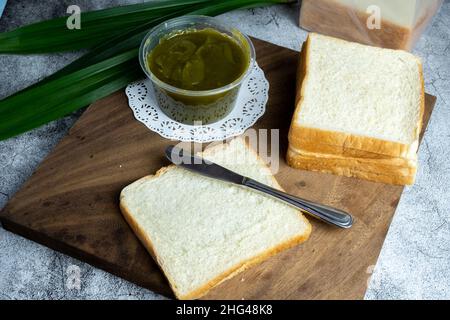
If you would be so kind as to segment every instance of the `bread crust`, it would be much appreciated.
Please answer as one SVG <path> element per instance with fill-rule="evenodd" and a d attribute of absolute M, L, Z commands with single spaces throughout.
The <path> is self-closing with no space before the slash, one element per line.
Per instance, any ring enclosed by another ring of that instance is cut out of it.
<path fill-rule="evenodd" d="M 319 152 L 322 145 L 333 146 L 340 146 L 335 149 L 344 149 L 344 152 L 354 153 L 353 150 L 359 150 L 363 152 L 372 153 L 392 157 L 410 159 L 416 159 L 417 155 L 418 143 L 417 141 L 409 145 L 396 142 L 382 140 L 374 138 L 353 135 L 348 133 L 324 130 L 316 128 L 310 128 L 301 126 L 296 123 L 292 123 L 289 139 L 290 146 L 297 149 L 302 149 L 302 141 L 308 142 L 310 146 L 313 145 L 317 142 L 319 142 L 318 147 L 316 151 Z"/>
<path fill-rule="evenodd" d="M 298 169 L 328 173 L 342 176 L 359 178 L 377 182 L 398 185 L 410 185 L 414 183 L 415 179 L 415 170 L 410 174 L 403 174 L 406 172 L 381 170 L 377 167 L 372 167 L 365 165 L 351 163 L 344 161 L 326 161 L 328 160 L 313 161 L 305 158 L 289 149 L 286 158 L 289 166 Z"/>
<path fill-rule="evenodd" d="M 308 69 L 307 67 L 309 59 L 311 37 L 315 34 L 311 33 L 302 47 L 297 75 L 297 84 L 296 107 L 291 124 L 288 137 L 290 147 L 297 149 L 302 149 L 306 143 L 311 148 L 317 144 L 317 149 L 309 151 L 318 152 L 323 152 L 322 146 L 327 145 L 329 149 L 335 146 L 336 154 L 342 154 L 342 149 L 351 153 L 355 150 L 392 157 L 411 159 L 416 159 L 419 142 L 419 136 L 422 128 L 425 105 L 425 94 L 423 72 L 423 67 L 419 58 L 415 58 L 418 64 L 421 83 L 419 114 L 418 120 L 415 127 L 415 141 L 409 145 L 397 142 L 389 141 L 347 133 L 307 127 L 299 125 L 297 120 L 300 116 L 302 103 L 304 99 L 306 86 L 304 85 L 308 78 Z M 344 40 L 328 37 L 334 41 L 341 42 L 347 42 Z"/>
<path fill-rule="evenodd" d="M 179 300 L 197 299 L 204 295 L 214 287 L 232 277 L 254 265 L 259 263 L 265 260 L 279 252 L 288 249 L 305 241 L 308 239 L 312 230 L 312 226 L 303 214 L 299 210 L 299 216 L 304 222 L 307 228 L 303 234 L 287 240 L 253 257 L 243 261 L 224 272 L 200 287 L 186 294 L 182 294 L 178 289 L 175 282 L 168 273 L 165 272 L 165 266 L 164 261 L 155 248 L 149 235 L 142 229 L 125 204 L 123 200 L 125 196 L 123 191 L 128 187 L 125 187 L 120 194 L 120 208 L 123 216 L 141 242 L 153 258 L 168 280 L 169 284 L 175 295 Z M 174 164 L 160 169 L 153 175 L 146 176 L 134 182 L 130 186 L 136 183 L 142 183 L 144 180 L 156 178 L 175 168 Z M 270 170 L 256 152 L 248 144 L 243 138 L 234 138 L 243 140 L 249 150 L 255 154 L 259 162 L 270 172 Z M 282 191 L 283 189 L 273 175 L 270 175 L 274 182 L 275 187 Z M 205 155 L 210 151 L 214 151 L 214 146 L 206 150 Z"/>
<path fill-rule="evenodd" d="M 290 143 L 290 147 L 294 150 L 301 150 L 306 152 L 315 153 L 326 154 L 343 157 L 360 158 L 372 159 L 389 160 L 395 159 L 402 160 L 404 163 L 415 162 L 417 157 L 410 159 L 399 157 L 395 157 L 383 154 L 371 152 L 366 151 L 342 146 L 332 145 L 321 142 L 313 142 L 306 140 L 302 139 L 296 136 L 292 138 L 293 143 Z"/>
<path fill-rule="evenodd" d="M 297 149 L 290 147 L 289 149 L 294 153 L 298 154 L 304 157 L 315 159 L 324 159 L 344 161 L 365 164 L 377 165 L 381 167 L 392 168 L 417 168 L 417 161 L 400 158 L 385 157 L 383 158 L 359 157 L 348 155 L 338 155 L 330 153 L 318 152 L 312 152 L 307 150 L 301 149 Z"/>
<path fill-rule="evenodd" d="M 347 158 L 337 158 L 330 156 L 325 156 L 303 155 L 305 154 L 294 152 L 291 148 L 288 153 L 291 157 L 295 157 L 298 161 L 302 161 L 310 164 L 314 164 L 318 166 L 323 165 L 327 167 L 333 167 L 331 166 L 342 167 L 358 170 L 360 171 L 378 173 L 384 175 L 402 175 L 406 176 L 415 175 L 417 168 L 414 166 L 409 167 L 407 166 L 399 166 L 388 164 L 384 164 L 369 162 L 365 159 Z"/>

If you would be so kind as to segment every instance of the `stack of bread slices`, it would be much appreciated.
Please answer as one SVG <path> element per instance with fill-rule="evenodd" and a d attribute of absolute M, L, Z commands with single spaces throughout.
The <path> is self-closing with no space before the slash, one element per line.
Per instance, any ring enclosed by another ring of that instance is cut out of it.
<path fill-rule="evenodd" d="M 303 45 L 298 70 L 296 107 L 289 134 L 289 146 L 287 157 L 289 165 L 296 168 L 330 173 L 380 182 L 401 185 L 414 183 L 417 167 L 417 153 L 424 111 L 425 95 L 421 59 L 405 51 L 385 49 L 363 45 L 312 33 Z"/>

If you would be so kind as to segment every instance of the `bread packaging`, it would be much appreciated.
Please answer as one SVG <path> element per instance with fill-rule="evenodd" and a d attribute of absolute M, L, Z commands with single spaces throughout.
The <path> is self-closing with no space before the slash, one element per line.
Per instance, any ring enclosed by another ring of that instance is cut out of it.
<path fill-rule="evenodd" d="M 442 4 L 444 0 L 303 0 L 300 15 L 300 26 L 307 30 L 365 44 L 387 48 L 410 50 L 414 45 Z"/>

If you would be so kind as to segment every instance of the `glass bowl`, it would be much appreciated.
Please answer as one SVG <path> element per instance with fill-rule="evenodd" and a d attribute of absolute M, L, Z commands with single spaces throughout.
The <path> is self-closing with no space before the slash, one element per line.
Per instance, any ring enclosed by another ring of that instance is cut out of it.
<path fill-rule="evenodd" d="M 153 28 L 143 39 L 140 47 L 139 56 L 140 63 L 143 70 L 147 76 L 152 82 L 157 100 L 162 111 L 170 118 L 180 123 L 195 125 L 210 124 L 226 117 L 234 108 L 241 85 L 243 81 L 250 73 L 255 63 L 255 49 L 250 39 L 237 29 L 226 25 L 218 19 L 206 16 L 190 15 L 172 19 L 162 23 Z M 229 36 L 237 42 L 248 56 L 247 56 L 249 63 L 243 73 L 235 80 L 229 84 L 221 87 L 209 90 L 201 90 L 197 91 L 178 88 L 162 81 L 153 74 L 148 65 L 147 57 L 154 47 L 159 44 L 161 39 L 177 32 L 188 29 L 201 30 L 206 28 L 211 28 L 216 30 Z"/>

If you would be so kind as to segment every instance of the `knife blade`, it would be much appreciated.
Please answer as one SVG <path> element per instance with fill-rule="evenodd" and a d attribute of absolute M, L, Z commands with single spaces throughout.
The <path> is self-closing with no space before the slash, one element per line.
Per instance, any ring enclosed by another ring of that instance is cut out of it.
<path fill-rule="evenodd" d="M 211 162 L 203 158 L 193 155 L 185 153 L 183 149 L 173 146 L 167 147 L 165 152 L 166 156 L 173 164 L 209 177 L 226 181 L 241 185 L 245 182 L 246 177 L 236 173 L 217 164 Z"/>

